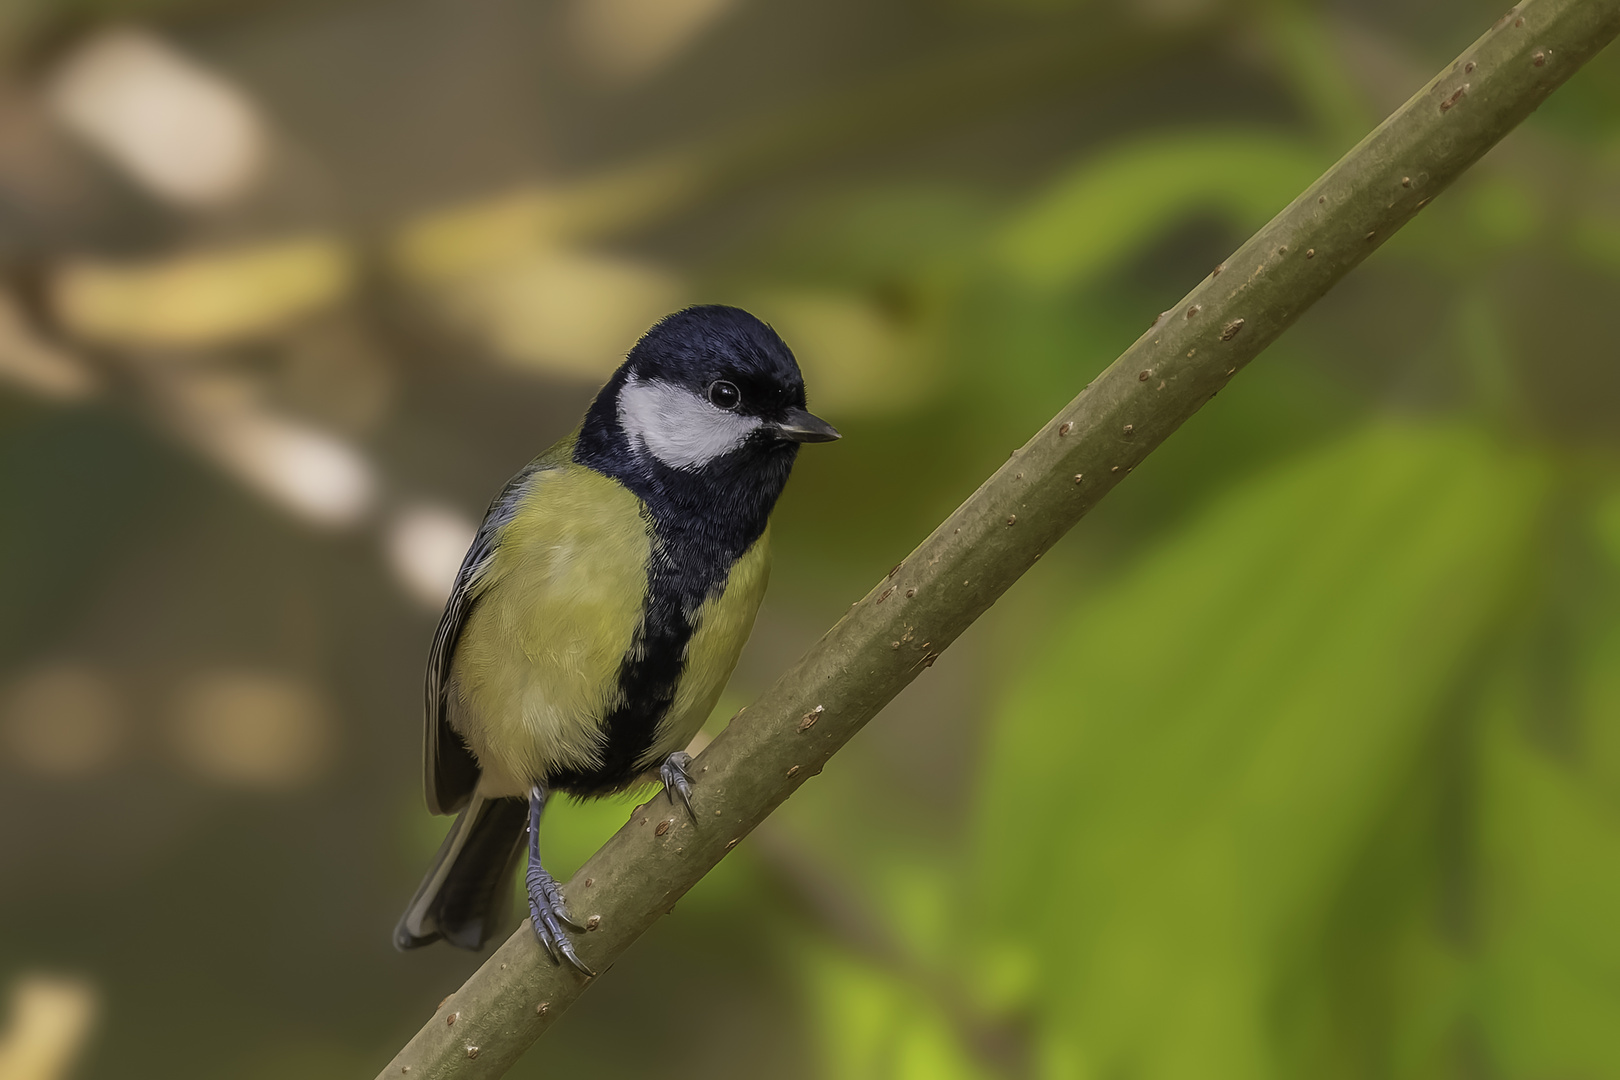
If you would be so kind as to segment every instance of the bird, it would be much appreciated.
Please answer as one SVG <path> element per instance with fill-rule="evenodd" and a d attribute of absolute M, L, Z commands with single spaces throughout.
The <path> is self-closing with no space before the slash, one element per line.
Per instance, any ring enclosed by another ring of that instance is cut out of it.
<path fill-rule="evenodd" d="M 503 920 L 519 855 L 527 850 L 526 890 L 534 935 L 552 959 L 590 976 L 566 932 L 581 932 L 539 853 L 539 824 L 546 805 L 558 794 L 590 799 L 657 782 L 691 809 L 690 741 L 711 712 L 752 629 L 769 575 L 769 520 L 803 444 L 839 439 L 839 431 L 808 411 L 804 382 L 793 352 L 770 326 L 740 308 L 705 304 L 669 314 L 641 336 L 593 400 L 579 427 L 512 476 L 490 506 L 461 565 L 430 647 L 425 683 L 424 790 L 430 812 L 457 815 L 393 934 L 402 952 L 442 939 L 458 947 L 480 950 Z"/>

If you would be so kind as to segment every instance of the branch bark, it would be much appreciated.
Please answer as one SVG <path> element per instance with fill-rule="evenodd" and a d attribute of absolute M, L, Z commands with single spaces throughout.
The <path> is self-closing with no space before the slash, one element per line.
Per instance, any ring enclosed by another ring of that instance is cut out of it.
<path fill-rule="evenodd" d="M 1527 0 L 1504 17 L 1186 296 L 1027 443 L 704 751 L 694 766 L 696 821 L 656 796 L 595 854 L 564 889 L 572 912 L 594 930 L 575 938 L 582 959 L 602 971 L 916 676 L 1114 486 L 1308 308 L 1524 118 L 1620 31 L 1620 0 Z M 435 1014 L 379 1077 L 500 1077 L 590 984 L 545 956 L 525 923 Z"/>

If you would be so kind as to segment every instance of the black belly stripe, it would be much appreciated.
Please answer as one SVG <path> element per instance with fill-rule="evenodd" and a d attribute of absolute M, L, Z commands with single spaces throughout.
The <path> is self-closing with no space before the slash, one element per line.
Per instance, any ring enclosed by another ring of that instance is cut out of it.
<path fill-rule="evenodd" d="M 688 611 L 694 614 L 702 599 L 688 607 L 692 599 L 654 568 L 647 601 L 632 649 L 618 673 L 619 705 L 600 721 L 603 738 L 601 759 L 595 768 L 558 770 L 546 779 L 551 787 L 581 797 L 609 794 L 631 785 L 641 774 L 637 764 L 653 745 L 657 729 L 673 702 L 686 664 L 687 649 L 695 629 Z"/>

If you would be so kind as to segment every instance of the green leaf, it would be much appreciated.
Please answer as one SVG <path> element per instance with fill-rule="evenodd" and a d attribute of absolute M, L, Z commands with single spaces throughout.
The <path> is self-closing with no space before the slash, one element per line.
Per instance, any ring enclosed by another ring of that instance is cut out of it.
<path fill-rule="evenodd" d="M 1256 129 L 1232 128 L 1153 135 L 1119 145 L 1080 163 L 1010 222 L 998 241 L 1001 261 L 1027 283 L 1046 288 L 1073 287 L 1110 269 L 1196 214 L 1213 214 L 1230 222 L 1234 229 L 1245 232 L 1264 223 L 1311 183 L 1327 162 L 1304 140 Z"/>
<path fill-rule="evenodd" d="M 1503 1077 L 1620 1076 L 1620 1041 L 1615 1038 L 1615 1021 L 1620 1015 L 1620 935 L 1615 932 L 1616 913 L 1620 911 L 1620 814 L 1525 737 L 1518 708 L 1499 709 L 1486 741 L 1481 796 L 1487 949 L 1482 969 L 1479 1029 Z"/>
<path fill-rule="evenodd" d="M 1522 648 L 1517 662 L 1499 675 L 1485 715 L 1478 784 L 1479 969 L 1477 1028 L 1497 1075 L 1507 1078 L 1557 1076 L 1620 1076 L 1620 1040 L 1614 1038 L 1620 1011 L 1620 790 L 1615 783 L 1615 754 L 1620 733 L 1620 550 L 1601 551 L 1614 503 L 1612 499 L 1596 515 L 1597 565 L 1580 567 L 1579 605 L 1555 607 L 1551 615 L 1567 625 L 1551 639 L 1557 648 Z"/>
<path fill-rule="evenodd" d="M 966 1053 L 942 1004 L 920 987 L 887 970 L 855 960 L 839 952 L 818 946 L 806 948 L 800 970 L 806 974 L 818 1023 L 824 1075 L 839 1080 L 977 1080 L 986 1074 Z"/>
<path fill-rule="evenodd" d="M 1282 974 L 1305 953 L 1355 858 L 1415 761 L 1446 697 L 1494 621 L 1523 564 L 1545 482 L 1542 469 L 1466 430 L 1388 427 L 1367 431 L 1235 492 L 1074 614 L 1019 681 L 993 732 L 978 836 L 978 860 L 992 910 L 1010 914 L 1012 943 L 1027 950 L 1039 970 L 1037 1007 L 1050 1038 L 1067 1040 L 1089 1073 L 1166 1077 L 1262 1076 L 1277 1071 Z"/>

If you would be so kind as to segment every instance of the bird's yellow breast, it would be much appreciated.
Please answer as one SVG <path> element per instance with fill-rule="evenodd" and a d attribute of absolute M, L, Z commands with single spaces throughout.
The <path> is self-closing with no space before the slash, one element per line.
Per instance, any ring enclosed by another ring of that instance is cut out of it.
<path fill-rule="evenodd" d="M 584 467 L 565 465 L 537 471 L 478 583 L 478 597 L 457 644 L 452 664 L 451 723 L 467 740 L 485 773 L 481 787 L 489 794 L 521 794 L 550 768 L 587 766 L 594 762 L 599 740 L 597 722 L 614 703 L 619 668 L 632 645 L 641 616 L 652 537 L 638 498 L 617 482 Z"/>
<path fill-rule="evenodd" d="M 465 738 L 483 770 L 480 789 L 487 796 L 523 794 L 546 775 L 562 770 L 588 770 L 598 764 L 606 733 L 601 722 L 620 702 L 619 674 L 637 644 L 657 537 L 640 500 L 621 484 L 581 465 L 564 462 L 536 471 L 474 587 L 476 599 L 454 649 L 448 699 L 450 724 Z M 696 611 L 674 699 L 638 766 L 653 769 L 669 753 L 685 747 L 712 710 L 748 637 L 768 579 L 768 530 L 737 562 Z"/>

